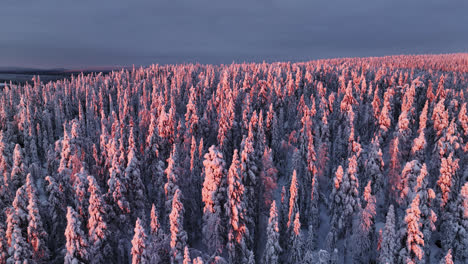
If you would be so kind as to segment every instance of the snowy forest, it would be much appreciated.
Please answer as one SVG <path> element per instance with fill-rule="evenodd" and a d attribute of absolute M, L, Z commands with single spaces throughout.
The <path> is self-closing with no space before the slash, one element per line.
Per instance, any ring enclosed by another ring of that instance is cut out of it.
<path fill-rule="evenodd" d="M 295 63 L 249 63 L 225 65 L 159 65 L 115 71 L 108 74 L 94 73 L 46 83 L 35 77 L 25 85 L 7 84 L 0 89 L 0 264 L 25 263 L 134 263 L 212 264 L 237 263 L 468 263 L 468 54 L 444 54 L 332 59 Z"/>

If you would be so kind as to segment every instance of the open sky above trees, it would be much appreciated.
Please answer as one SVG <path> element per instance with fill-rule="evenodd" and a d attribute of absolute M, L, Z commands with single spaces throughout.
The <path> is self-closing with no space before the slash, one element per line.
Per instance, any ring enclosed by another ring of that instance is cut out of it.
<path fill-rule="evenodd" d="M 287 0 L 226 1 L 202 0 L 195 1 L 183 0 L 144 0 L 128 1 L 124 0 L 80 1 L 45 0 L 41 1 L 23 0 L 14 1 L 6 0 L 0 2 L 0 67 L 79 68 L 97 66 L 118 66 L 196 62 L 216 64 L 249 61 L 303 61 L 317 58 L 371 56 L 398 54 L 466 52 L 468 37 L 468 17 L 466 13 L 468 2 L 460 0 L 437 1 L 425 0 L 403 1 L 363 0 L 359 1 Z"/>

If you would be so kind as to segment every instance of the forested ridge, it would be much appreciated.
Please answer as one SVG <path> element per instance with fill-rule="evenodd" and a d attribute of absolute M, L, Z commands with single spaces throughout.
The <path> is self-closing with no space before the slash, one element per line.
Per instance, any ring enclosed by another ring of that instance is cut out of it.
<path fill-rule="evenodd" d="M 346 58 L 294 63 L 251 63 L 224 65 L 155 65 L 100 74 L 78 75 L 68 79 L 45 83 L 37 77 L 25 85 L 8 84 L 0 89 L 0 263 L 181 263 L 185 264 L 226 263 L 468 263 L 468 89 L 468 54 L 409 55 L 368 58 Z"/>

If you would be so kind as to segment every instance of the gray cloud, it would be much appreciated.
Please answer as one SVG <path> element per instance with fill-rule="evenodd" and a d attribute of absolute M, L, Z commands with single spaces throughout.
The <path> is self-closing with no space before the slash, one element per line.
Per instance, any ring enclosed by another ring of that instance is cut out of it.
<path fill-rule="evenodd" d="M 0 66 L 47 67 L 83 67 L 90 66 L 139 65 L 189 62 L 214 63 L 226 63 L 247 61 L 306 60 L 317 58 L 349 56 L 371 56 L 402 53 L 431 53 L 467 51 L 468 47 L 468 2 L 460 0 L 435 1 L 431 0 L 394 1 L 374 0 L 249 0 L 226 1 L 222 0 L 76 0 L 3 0 L 0 4 Z"/>

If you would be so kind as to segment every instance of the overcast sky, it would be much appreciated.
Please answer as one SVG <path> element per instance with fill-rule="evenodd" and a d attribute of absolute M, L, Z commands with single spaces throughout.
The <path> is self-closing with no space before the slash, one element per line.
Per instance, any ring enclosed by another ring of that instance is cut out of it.
<path fill-rule="evenodd" d="M 242 0 L 20 0 L 0 0 L 0 67 L 31 67 L 52 68 L 57 67 L 76 68 L 96 66 L 113 66 L 161 64 L 189 62 L 212 63 L 225 63 L 249 61 L 275 61 L 282 60 L 301 61 L 320 58 L 359 56 L 375 56 L 396 54 L 468 52 L 468 1 L 464 0 Z"/>

